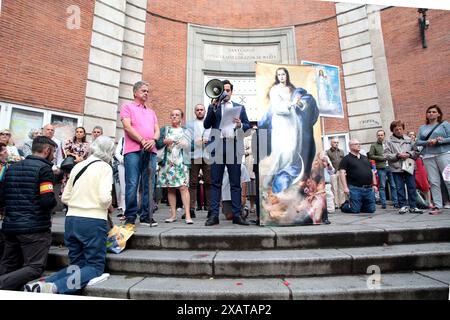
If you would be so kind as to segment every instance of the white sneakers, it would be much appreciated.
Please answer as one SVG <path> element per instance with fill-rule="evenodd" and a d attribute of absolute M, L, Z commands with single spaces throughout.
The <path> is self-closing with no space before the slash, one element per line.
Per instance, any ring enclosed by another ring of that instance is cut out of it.
<path fill-rule="evenodd" d="M 409 211 L 410 213 L 419 214 L 423 214 L 423 210 L 418 209 L 420 208 L 415 208 L 411 209 L 410 207 Z"/>
<path fill-rule="evenodd" d="M 416 214 L 422 214 L 423 212 L 423 210 L 421 210 L 418 208 L 409 208 L 408 206 L 404 206 L 399 210 L 399 214 L 404 214 L 408 212 Z"/>
<path fill-rule="evenodd" d="M 406 214 L 404 213 L 408 212 L 409 207 L 408 206 L 404 206 L 400 208 L 399 213 L 400 214 Z"/>

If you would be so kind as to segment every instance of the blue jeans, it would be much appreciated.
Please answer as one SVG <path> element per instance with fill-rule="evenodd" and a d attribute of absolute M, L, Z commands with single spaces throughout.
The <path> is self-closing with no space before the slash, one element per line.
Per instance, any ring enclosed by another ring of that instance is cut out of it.
<path fill-rule="evenodd" d="M 348 187 L 350 191 L 350 203 L 346 202 L 341 206 L 341 211 L 345 213 L 361 213 L 359 212 L 367 213 L 371 213 L 375 212 L 376 207 L 375 206 L 375 195 L 371 187 L 366 188 L 349 185 Z"/>
<path fill-rule="evenodd" d="M 65 222 L 65 229 L 64 238 L 66 247 L 69 249 L 69 266 L 46 278 L 44 282 L 50 282 L 55 284 L 60 294 L 71 294 L 85 287 L 90 280 L 101 275 L 104 271 L 106 254 L 106 244 L 108 228 L 106 220 L 90 218 L 67 216 Z"/>
<path fill-rule="evenodd" d="M 379 180 L 379 187 L 380 199 L 382 207 L 386 207 L 386 191 L 385 193 L 386 185 L 386 180 L 389 180 L 390 190 L 391 195 L 394 206 L 398 206 L 398 203 L 396 186 L 390 167 L 386 167 L 386 169 L 377 169 L 377 172 Z"/>
<path fill-rule="evenodd" d="M 393 174 L 395 182 L 397 188 L 398 204 L 400 208 L 406 205 L 407 201 L 405 191 L 405 184 L 407 189 L 409 206 L 411 208 L 416 208 L 416 190 L 415 175 L 411 175 L 405 172 L 394 172 Z"/>
<path fill-rule="evenodd" d="M 134 224 L 139 210 L 141 222 L 143 220 L 151 219 L 153 215 L 153 205 L 150 209 L 149 199 L 153 200 L 154 189 L 155 185 L 156 163 L 156 154 L 141 150 L 125 154 L 124 158 L 125 176 L 125 201 L 126 209 L 125 213 L 126 219 L 126 223 L 130 223 Z M 141 207 L 138 211 L 137 197 L 139 184 L 142 191 Z M 152 176 L 152 186 L 149 191 L 149 176 Z"/>

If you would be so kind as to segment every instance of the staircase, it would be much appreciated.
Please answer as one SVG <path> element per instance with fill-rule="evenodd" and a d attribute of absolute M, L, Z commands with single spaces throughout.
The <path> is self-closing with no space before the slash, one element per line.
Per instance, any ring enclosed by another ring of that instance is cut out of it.
<path fill-rule="evenodd" d="M 331 225 L 295 227 L 278 227 L 238 226 L 222 219 L 219 226 L 205 227 L 206 212 L 198 212 L 195 225 L 185 225 L 183 219 L 171 224 L 160 223 L 159 227 L 151 228 L 137 225 L 136 234 L 127 242 L 127 248 L 120 254 L 107 254 L 107 271 L 112 276 L 106 281 L 84 289 L 82 294 L 90 296 L 131 299 L 256 299 L 449 299 L 450 267 L 450 215 L 448 211 L 438 216 L 405 214 L 400 216 L 393 210 L 378 210 L 374 215 L 352 215 L 337 213 L 330 216 Z M 68 264 L 67 249 L 62 246 L 64 218 L 59 216 L 54 219 L 53 242 L 48 261 L 48 269 L 56 270 Z M 168 211 L 160 209 L 155 215 L 156 221 L 163 221 L 168 215 Z"/>

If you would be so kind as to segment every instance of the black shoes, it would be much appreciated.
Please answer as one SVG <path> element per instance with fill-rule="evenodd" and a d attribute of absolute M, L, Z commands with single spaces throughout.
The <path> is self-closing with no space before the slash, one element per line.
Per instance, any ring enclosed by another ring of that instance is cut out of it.
<path fill-rule="evenodd" d="M 209 216 L 205 223 L 205 226 L 211 226 L 219 224 L 219 218 L 214 216 L 211 216 L 210 218 Z"/>
<path fill-rule="evenodd" d="M 243 218 L 239 216 L 240 217 L 234 218 L 233 219 L 233 224 L 246 225 L 250 225 L 250 223 Z"/>
<path fill-rule="evenodd" d="M 219 218 L 211 215 L 206 221 L 205 224 L 205 226 L 211 226 L 219 224 Z M 241 217 L 237 217 L 239 218 L 233 218 L 233 224 L 246 225 L 246 226 L 250 225 L 250 223 Z"/>
<path fill-rule="evenodd" d="M 194 208 L 190 208 L 190 212 L 191 218 L 196 218 L 196 216 Z M 186 216 L 184 213 L 181 218 L 184 219 L 186 218 Z"/>
<path fill-rule="evenodd" d="M 153 219 L 146 218 L 148 219 L 144 219 L 140 220 L 140 224 L 146 226 L 154 227 L 158 226 L 158 223 L 152 218 Z"/>

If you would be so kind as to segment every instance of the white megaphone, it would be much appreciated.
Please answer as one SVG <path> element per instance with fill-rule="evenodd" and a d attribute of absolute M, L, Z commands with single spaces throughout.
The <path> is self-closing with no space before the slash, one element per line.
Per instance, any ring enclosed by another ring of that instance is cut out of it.
<path fill-rule="evenodd" d="M 209 81 L 208 82 L 205 87 L 205 92 L 208 97 L 212 99 L 216 99 L 220 97 L 224 91 L 224 87 L 222 83 L 223 82 L 218 79 L 213 79 Z"/>

